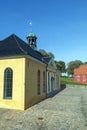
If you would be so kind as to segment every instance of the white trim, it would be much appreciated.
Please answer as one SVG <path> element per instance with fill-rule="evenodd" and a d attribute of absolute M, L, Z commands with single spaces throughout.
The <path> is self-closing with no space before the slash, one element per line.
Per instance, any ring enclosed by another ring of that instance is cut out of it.
<path fill-rule="evenodd" d="M 29 58 L 40 63 L 41 64 L 45 65 L 46 67 L 46 63 L 42 62 L 39 60 L 29 55 L 19 55 L 15 56 L 17 55 L 13 56 L 3 57 L 0 57 L 0 60 L 7 59 L 22 58 Z"/>
<path fill-rule="evenodd" d="M 49 75 L 50 79 L 49 77 L 50 83 L 50 93 L 52 90 L 51 86 L 52 88 L 51 83 L 51 71 Z"/>
<path fill-rule="evenodd" d="M 49 63 L 48 63 L 48 67 L 52 68 L 57 69 L 55 62 L 53 58 L 50 59 Z M 51 64 L 52 63 L 52 65 Z M 53 65 L 53 66 L 52 66 Z"/>
<path fill-rule="evenodd" d="M 47 80 L 46 78 L 47 83 L 46 81 L 47 87 L 47 94 L 48 92 L 48 70 L 46 73 L 47 77 L 46 75 Z"/>

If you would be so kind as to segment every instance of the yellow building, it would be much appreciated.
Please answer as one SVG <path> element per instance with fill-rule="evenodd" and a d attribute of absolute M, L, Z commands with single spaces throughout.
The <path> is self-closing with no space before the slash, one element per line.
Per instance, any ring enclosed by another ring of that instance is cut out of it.
<path fill-rule="evenodd" d="M 1 41 L 0 42 L 0 107 L 5 108 L 17 109 L 24 110 L 34 104 L 44 99 L 48 96 L 57 92 L 60 88 L 59 77 L 59 73 L 56 68 L 55 63 L 52 58 L 44 57 L 41 53 L 36 50 L 36 38 L 35 34 L 31 33 L 30 33 L 28 37 L 27 36 L 28 44 L 15 35 L 14 34 L 5 39 Z"/>

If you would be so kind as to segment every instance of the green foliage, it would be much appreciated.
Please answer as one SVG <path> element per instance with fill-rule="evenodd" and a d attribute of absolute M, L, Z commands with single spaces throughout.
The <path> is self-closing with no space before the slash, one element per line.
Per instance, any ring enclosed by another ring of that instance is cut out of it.
<path fill-rule="evenodd" d="M 40 49 L 39 52 L 43 55 L 47 57 L 48 55 L 46 51 L 42 49 Z"/>
<path fill-rule="evenodd" d="M 55 57 L 53 53 L 51 52 L 46 52 L 45 50 L 41 49 L 40 48 L 39 52 L 46 57 L 50 56 L 51 57 L 54 59 Z"/>
<path fill-rule="evenodd" d="M 53 53 L 49 52 L 48 51 L 48 55 L 54 59 L 55 57 Z"/>
<path fill-rule="evenodd" d="M 87 84 L 75 83 L 73 78 L 69 77 L 60 77 L 60 80 L 61 84 L 65 84 L 78 85 L 83 85 L 87 86 Z"/>
<path fill-rule="evenodd" d="M 68 75 L 72 75 L 72 77 L 74 73 L 74 69 L 79 67 L 79 66 L 83 64 L 83 62 L 79 60 L 74 60 L 76 61 L 72 61 L 68 63 L 67 69 Z"/>
<path fill-rule="evenodd" d="M 62 73 L 66 72 L 66 68 L 65 63 L 64 61 L 55 61 L 58 71 L 59 69 L 61 73 Z"/>
<path fill-rule="evenodd" d="M 60 80 L 61 80 L 61 84 L 74 84 L 73 78 L 67 77 L 61 77 Z"/>

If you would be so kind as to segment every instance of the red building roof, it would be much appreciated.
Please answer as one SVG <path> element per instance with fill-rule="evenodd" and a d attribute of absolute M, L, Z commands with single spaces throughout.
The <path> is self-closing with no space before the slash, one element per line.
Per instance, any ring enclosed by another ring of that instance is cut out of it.
<path fill-rule="evenodd" d="M 87 64 L 83 64 L 85 65 L 82 65 L 78 68 L 74 69 L 74 75 L 76 75 L 87 74 Z"/>

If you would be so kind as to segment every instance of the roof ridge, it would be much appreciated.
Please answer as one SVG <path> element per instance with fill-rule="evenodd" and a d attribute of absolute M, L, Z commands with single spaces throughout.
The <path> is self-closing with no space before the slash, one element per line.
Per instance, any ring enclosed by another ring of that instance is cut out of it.
<path fill-rule="evenodd" d="M 5 38 L 1 40 L 0 41 L 1 42 L 5 40 L 14 35 L 16 34 L 12 34 L 10 35 Z"/>
<path fill-rule="evenodd" d="M 25 52 L 24 49 L 20 46 L 15 34 L 13 34 L 13 36 L 20 50 L 26 54 L 27 54 L 26 50 Z"/>

